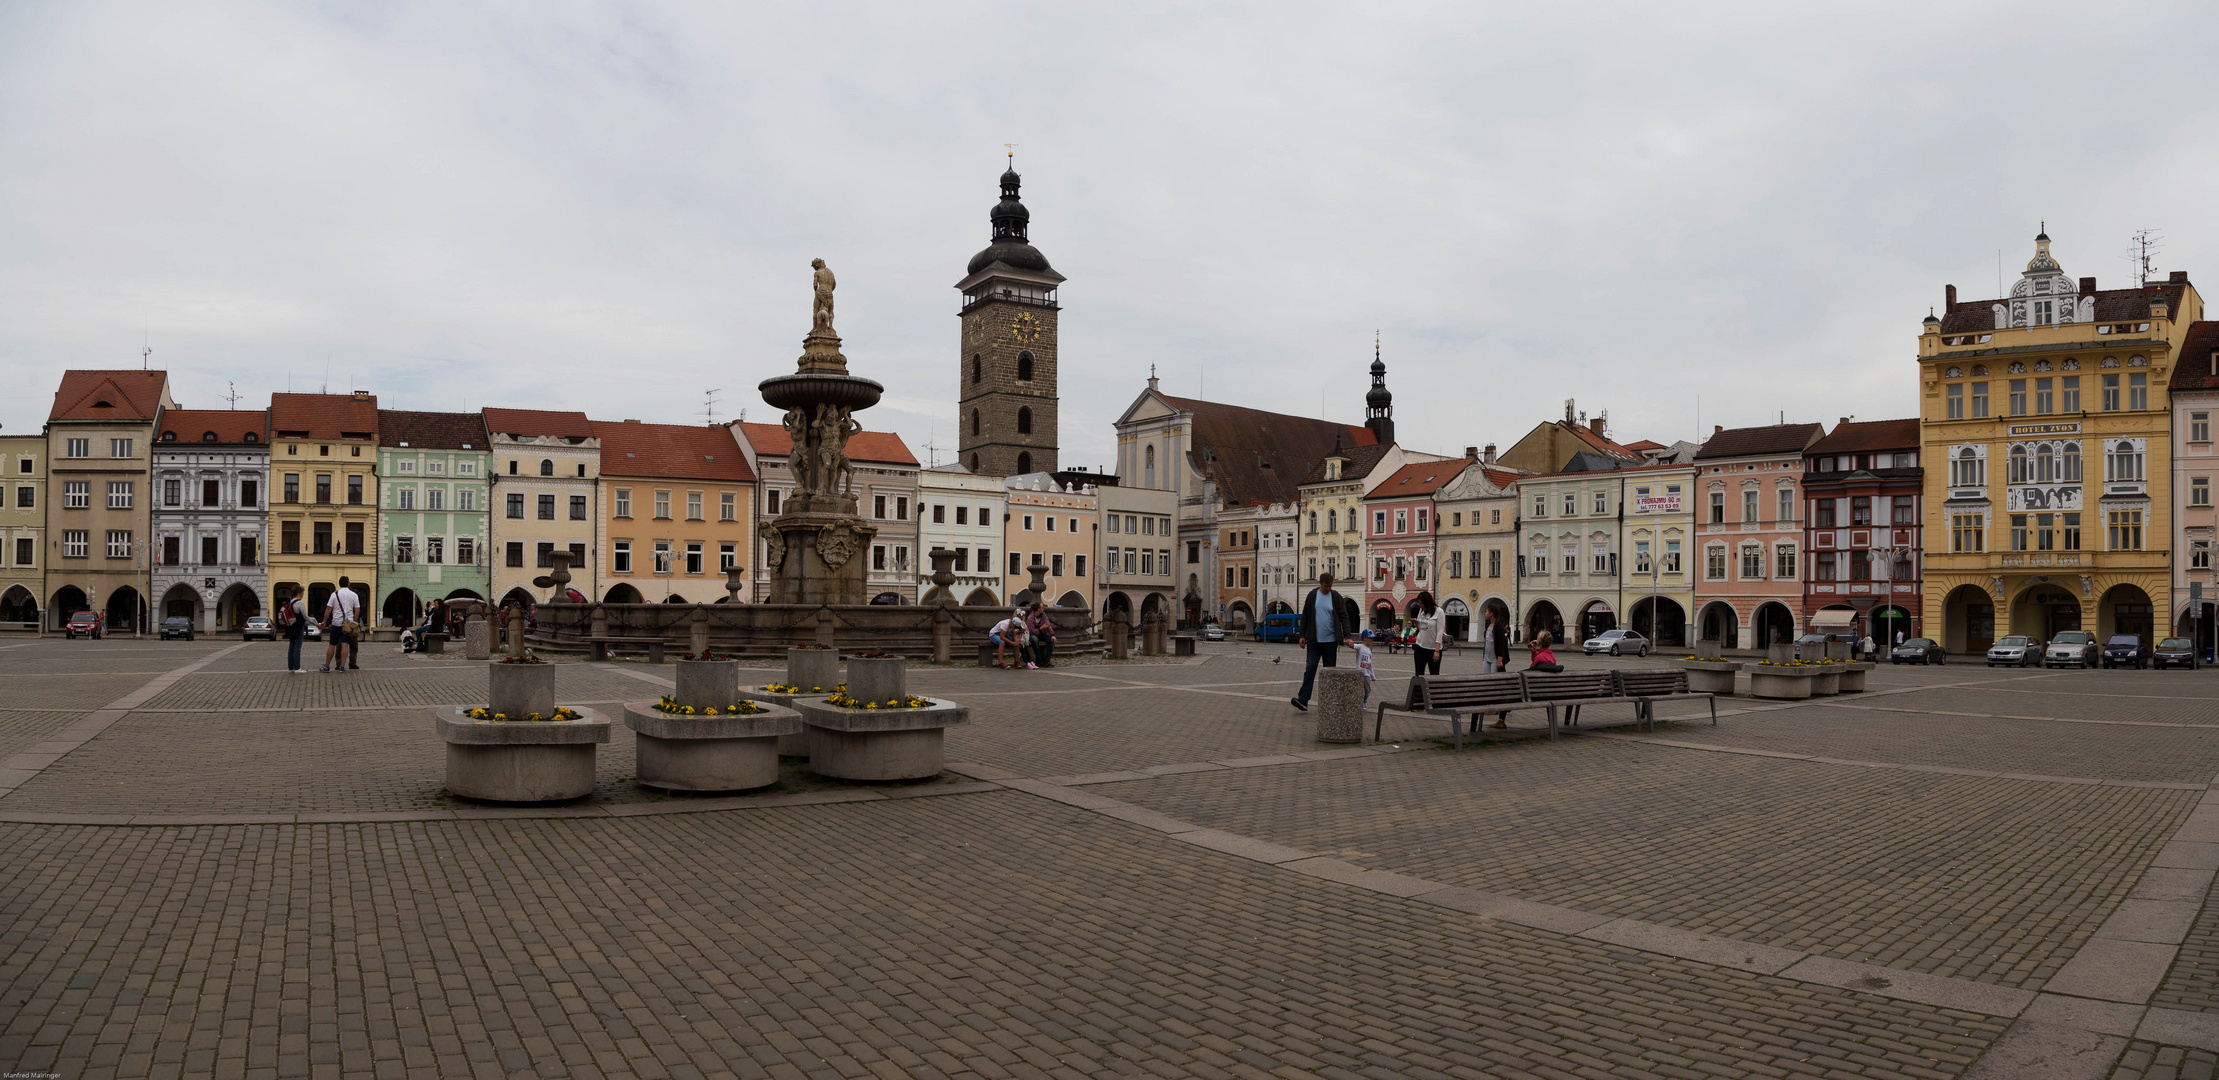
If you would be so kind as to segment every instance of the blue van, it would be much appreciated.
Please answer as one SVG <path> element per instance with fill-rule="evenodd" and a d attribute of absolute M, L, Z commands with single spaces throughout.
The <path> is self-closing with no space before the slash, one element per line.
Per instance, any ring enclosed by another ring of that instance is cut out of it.
<path fill-rule="evenodd" d="M 1294 613 L 1265 615 L 1256 630 L 1256 639 L 1265 642 L 1294 642 L 1298 636 L 1299 615 Z"/>

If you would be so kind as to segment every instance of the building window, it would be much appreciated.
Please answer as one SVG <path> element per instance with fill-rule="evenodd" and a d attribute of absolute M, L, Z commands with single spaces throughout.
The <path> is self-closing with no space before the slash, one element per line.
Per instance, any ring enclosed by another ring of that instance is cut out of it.
<path fill-rule="evenodd" d="M 455 544 L 455 560 L 458 565 L 475 565 L 475 537 L 457 537 Z"/>
<path fill-rule="evenodd" d="M 1764 553 L 1761 547 L 1752 545 L 1742 547 L 1741 558 L 1741 577 L 1745 580 L 1753 580 L 1762 579 L 1764 575 Z"/>
<path fill-rule="evenodd" d="M 128 438 L 111 438 L 111 459 L 127 459 L 133 456 L 133 440 Z"/>
<path fill-rule="evenodd" d="M 2128 409 L 2133 410 L 2144 410 L 2148 408 L 2148 375 L 2143 373 L 2134 373 L 2129 375 Z"/>
<path fill-rule="evenodd" d="M 36 507 L 36 488 L 32 486 L 18 486 L 17 491 L 16 506 L 20 509 L 32 509 Z"/>
<path fill-rule="evenodd" d="M 1408 514 L 1406 510 L 1395 510 L 1394 530 L 1395 534 L 1406 534 L 1408 530 Z M 1384 533 L 1384 522 L 1380 521 L 1376 528 L 1377 532 Z"/>
<path fill-rule="evenodd" d="M 542 494 L 537 497 L 537 520 L 556 520 L 556 496 L 552 494 Z"/>
<path fill-rule="evenodd" d="M 1029 407 L 1019 407 L 1016 418 L 1017 430 L 1018 434 L 1032 434 L 1032 413 Z"/>
<path fill-rule="evenodd" d="M 2027 407 L 2027 380 L 2021 379 L 2009 380 L 2008 398 L 2010 415 L 2017 416 L 2025 415 Z"/>
<path fill-rule="evenodd" d="M 89 493 L 90 483 L 86 481 L 65 481 L 65 508 L 76 509 L 89 508 Z"/>
<path fill-rule="evenodd" d="M 332 496 L 332 483 L 330 474 L 315 474 L 315 502 L 320 505 L 330 505 Z"/>
<path fill-rule="evenodd" d="M 398 487 L 395 493 L 396 505 L 399 510 L 414 510 L 414 489 L 409 487 Z"/>
<path fill-rule="evenodd" d="M 1710 492 L 1709 503 L 1709 524 L 1723 524 L 1725 520 L 1725 493 L 1718 491 Z"/>
<path fill-rule="evenodd" d="M 1795 491 L 1791 488 L 1782 488 L 1777 491 L 1777 505 L 1776 510 L 1777 520 L 1784 523 L 1794 521 Z"/>
<path fill-rule="evenodd" d="M 362 505 L 364 493 L 363 477 L 358 474 L 350 474 L 347 478 L 347 504 L 352 505 Z"/>
<path fill-rule="evenodd" d="M 2080 513 L 2067 513 L 2062 515 L 2063 520 L 2061 543 L 2062 550 L 2078 551 L 2081 547 Z"/>
<path fill-rule="evenodd" d="M 1706 578 L 1713 580 L 1724 580 L 1727 572 L 1727 555 L 1724 545 L 1714 545 L 1707 549 L 1706 558 Z"/>
<path fill-rule="evenodd" d="M 2120 406 L 2120 377 L 2114 373 L 2101 376 L 2102 384 L 2102 411 L 2118 411 Z"/>
<path fill-rule="evenodd" d="M 2211 506 L 2210 485 L 2209 477 L 2200 476 L 2192 478 L 2191 483 L 2190 502 L 2191 506 L 2206 507 Z"/>
<path fill-rule="evenodd" d="M 182 480 L 172 478 L 163 480 L 163 506 L 168 507 L 177 507 L 182 506 Z"/>
<path fill-rule="evenodd" d="M 1984 551 L 1984 520 L 1981 514 L 1956 514 L 1951 516 L 1951 551 L 1957 553 L 1979 553 Z"/>
<path fill-rule="evenodd" d="M 1450 563 L 1448 568 L 1447 577 L 1454 579 L 1460 579 L 1463 575 L 1463 557 L 1461 551 L 1451 551 L 1450 556 Z M 1477 568 L 1475 563 L 1475 572 Z"/>
<path fill-rule="evenodd" d="M 525 563 L 523 542 L 510 541 L 505 544 L 505 565 L 510 568 L 522 568 Z"/>
<path fill-rule="evenodd" d="M 719 545 L 719 573 L 728 573 L 737 568 L 737 549 L 735 543 L 726 542 Z"/>
<path fill-rule="evenodd" d="M 239 565 L 243 567 L 249 567 L 258 565 L 258 538 L 254 536 L 242 536 L 239 540 Z"/>
<path fill-rule="evenodd" d="M 631 563 L 632 557 L 631 542 L 627 540 L 613 541 L 612 548 L 612 572 L 618 574 L 629 574 L 632 568 Z"/>
<path fill-rule="evenodd" d="M 1830 498 L 1814 500 L 1813 526 L 1817 528 L 1836 528 L 1836 500 Z"/>
<path fill-rule="evenodd" d="M 669 490 L 656 490 L 654 494 L 654 518 L 658 520 L 669 520 L 671 515 L 670 496 Z"/>
<path fill-rule="evenodd" d="M 428 537 L 425 546 L 425 563 L 434 565 L 444 563 L 444 541 L 442 537 Z"/>
<path fill-rule="evenodd" d="M 1598 574 L 1606 574 L 1610 572 L 1610 556 L 1606 547 L 1597 544 L 1592 551 L 1593 561 L 1592 572 Z"/>
<path fill-rule="evenodd" d="M 242 478 L 239 483 L 240 487 L 239 504 L 241 508 L 255 509 L 259 504 L 259 485 L 257 480 L 252 478 Z"/>
<path fill-rule="evenodd" d="M 703 511 L 703 498 L 701 492 L 689 491 L 687 495 L 687 520 L 697 521 L 704 520 Z M 578 501 L 582 503 L 582 497 Z"/>
<path fill-rule="evenodd" d="M 2210 414 L 2206 412 L 2191 412 L 2190 417 L 2190 425 L 2189 442 L 2202 443 L 2210 442 Z"/>
<path fill-rule="evenodd" d="M 351 555 L 362 555 L 367 553 L 365 543 L 365 522 L 347 522 L 345 528 L 345 537 L 346 547 L 344 553 Z"/>
<path fill-rule="evenodd" d="M 109 530 L 107 534 L 106 551 L 107 557 L 113 559 L 125 559 L 131 557 L 132 539 L 133 534 L 126 530 Z"/>
<path fill-rule="evenodd" d="M 1946 408 L 1945 417 L 1950 420 L 1958 420 L 1964 417 L 1964 388 L 1962 384 L 1952 384 L 1947 387 L 1945 395 Z"/>
<path fill-rule="evenodd" d="M 330 522 L 314 522 L 313 526 L 312 545 L 312 553 L 322 555 L 333 554 L 333 536 Z"/>
<path fill-rule="evenodd" d="M 895 501 L 896 505 L 895 519 L 907 521 L 908 499 L 904 496 L 897 496 Z"/>
<path fill-rule="evenodd" d="M 182 543 L 181 538 L 175 535 L 171 535 L 163 537 L 163 552 L 158 564 L 163 565 L 180 565 L 182 561 L 180 548 Z"/>
<path fill-rule="evenodd" d="M 2111 511 L 2108 515 L 2108 537 L 2110 550 L 2119 551 L 2141 550 L 2143 545 L 2142 526 L 2143 513 L 2138 510 Z"/>
<path fill-rule="evenodd" d="M 1854 527 L 1869 527 L 1872 523 L 1872 499 L 1867 496 L 1856 496 L 1851 499 L 1851 520 L 1850 524 Z"/>
<path fill-rule="evenodd" d="M 1751 523 L 1758 521 L 1759 492 L 1752 488 L 1744 491 L 1743 510 L 1743 521 Z"/>
<path fill-rule="evenodd" d="M 576 521 L 583 521 L 587 519 L 587 498 L 583 495 L 572 495 L 569 500 L 569 519 Z"/>
<path fill-rule="evenodd" d="M 736 493 L 723 491 L 720 495 L 720 521 L 729 522 L 736 521 Z"/>
<path fill-rule="evenodd" d="M 883 519 L 887 518 L 887 497 L 883 495 L 875 495 L 873 503 L 873 518 Z"/>
<path fill-rule="evenodd" d="M 2044 377 L 2035 380 L 2035 410 L 2037 414 L 2051 414 L 2054 410 L 2053 378 Z"/>
<path fill-rule="evenodd" d="M 521 493 L 509 493 L 506 497 L 506 518 L 522 520 L 525 515 L 525 496 Z"/>
<path fill-rule="evenodd" d="M 2144 456 L 2131 441 L 2122 440 L 2112 446 L 2106 457 L 2106 482 L 2138 482 L 2144 480 Z"/>
<path fill-rule="evenodd" d="M 1489 578 L 1498 578 L 1502 577 L 1501 556 L 1501 549 L 1490 549 L 1488 553 L 1489 559 Z"/>
<path fill-rule="evenodd" d="M 286 521 L 281 523 L 280 551 L 284 554 L 297 554 L 301 553 L 301 547 L 299 521 Z"/>
<path fill-rule="evenodd" d="M 62 556 L 66 558 L 88 558 L 89 530 L 63 530 Z"/>
<path fill-rule="evenodd" d="M 426 489 L 426 509 L 434 511 L 441 511 L 445 509 L 444 502 L 445 488 L 435 486 Z"/>
<path fill-rule="evenodd" d="M 2212 545 L 2210 541 L 2194 541 L 2191 546 L 2191 556 L 2190 563 L 2191 569 L 2202 570 L 2210 570 L 2212 566 Z"/>
<path fill-rule="evenodd" d="M 2080 397 L 2080 376 L 2065 376 L 2062 380 L 2062 410 L 2068 413 L 2079 412 L 2081 408 Z"/>
<path fill-rule="evenodd" d="M 1989 384 L 1985 382 L 1972 383 L 1972 417 L 1977 418 L 1983 418 L 1989 416 L 1989 399 L 1988 392 Z"/>
<path fill-rule="evenodd" d="M 65 457 L 72 458 L 89 458 L 90 454 L 89 447 L 90 442 L 89 438 L 71 438 L 66 441 Z"/>
<path fill-rule="evenodd" d="M 1891 517 L 1891 524 L 1898 526 L 1911 526 L 1917 524 L 1915 513 L 1915 496 L 1892 496 Z"/>
<path fill-rule="evenodd" d="M 413 538 L 409 536 L 396 536 L 394 540 L 393 559 L 396 564 L 408 564 L 413 562 Z"/>
<path fill-rule="evenodd" d="M 2050 513 L 2034 514 L 2035 549 L 2041 551 L 2051 551 L 2055 549 L 2055 520 L 2057 515 Z"/>
<path fill-rule="evenodd" d="M 2028 514 L 2015 514 L 2010 516 L 2010 550 L 2023 552 L 2029 550 Z"/>
<path fill-rule="evenodd" d="M 687 541 L 685 553 L 685 572 L 690 575 L 698 575 L 703 573 L 704 565 L 704 547 L 702 541 Z"/>
<path fill-rule="evenodd" d="M 1033 381 L 1034 358 L 1028 350 L 1019 354 L 1017 364 L 1017 380 L 1022 381 Z"/>
<path fill-rule="evenodd" d="M 544 459 L 540 462 L 539 469 L 539 475 L 546 477 L 550 477 L 554 475 L 554 467 L 553 462 L 549 459 Z"/>
<path fill-rule="evenodd" d="M 1662 571 L 1667 574 L 1676 575 L 1681 572 L 1681 542 L 1677 540 L 1667 540 L 1665 544 L 1665 550 L 1662 565 Z"/>
<path fill-rule="evenodd" d="M 1793 580 L 1797 577 L 1796 550 L 1791 544 L 1779 544 L 1775 551 L 1775 579 L 1787 581 Z"/>
<path fill-rule="evenodd" d="M 1575 516 L 1577 512 L 1576 507 L 1576 494 L 1568 492 L 1562 496 L 1564 516 Z"/>
<path fill-rule="evenodd" d="M 107 507 L 111 509 L 129 509 L 133 502 L 133 481 L 110 481 L 108 485 Z"/>
<path fill-rule="evenodd" d="M 766 508 L 769 514 L 776 515 L 780 513 L 780 492 L 774 488 L 767 492 Z"/>
<path fill-rule="evenodd" d="M 1985 486 L 1984 469 L 1984 461 L 1972 447 L 1964 447 L 1951 462 L 1951 485 L 1955 487 L 1976 487 Z"/>
<path fill-rule="evenodd" d="M 1200 548 L 1199 541 L 1189 541 L 1187 545 L 1187 563 L 1191 564 L 1195 564 L 1199 563 L 1199 552 Z"/>
<path fill-rule="evenodd" d="M 1087 555 L 1078 553 L 1074 558 L 1074 576 L 1080 578 L 1087 578 Z M 1247 584 L 1247 570 L 1243 568 L 1243 584 Z"/>

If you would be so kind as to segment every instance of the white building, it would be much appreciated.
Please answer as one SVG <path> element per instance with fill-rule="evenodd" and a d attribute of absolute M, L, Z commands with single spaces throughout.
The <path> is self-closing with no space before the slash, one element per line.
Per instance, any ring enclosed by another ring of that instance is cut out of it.
<path fill-rule="evenodd" d="M 187 616 L 200 633 L 239 630 L 247 618 L 269 610 L 266 553 L 269 451 L 267 444 L 267 413 L 258 410 L 166 410 L 155 438 L 151 526 L 154 548 L 152 591 L 158 602 L 157 618 Z"/>
<path fill-rule="evenodd" d="M 1298 537 L 1299 501 L 1291 500 L 1259 505 L 1255 523 L 1257 576 L 1256 597 L 1259 617 L 1270 614 L 1294 612 L 1303 598 L 1298 567 L 1299 542 Z"/>
<path fill-rule="evenodd" d="M 932 588 L 932 551 L 945 549 L 956 553 L 951 570 L 957 579 L 949 591 L 964 605 L 997 606 L 1005 602 L 1004 575 L 996 556 L 1002 549 L 1005 491 L 1002 477 L 976 475 L 959 464 L 919 470 L 917 495 L 919 531 L 918 596 Z"/>

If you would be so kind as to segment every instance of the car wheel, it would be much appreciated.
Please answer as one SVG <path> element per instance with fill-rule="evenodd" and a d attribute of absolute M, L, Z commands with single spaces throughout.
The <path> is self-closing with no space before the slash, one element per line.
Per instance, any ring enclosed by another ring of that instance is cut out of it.
<path fill-rule="evenodd" d="M 1613 645 L 1609 650 L 1609 655 L 1616 657 L 1620 655 L 1619 647 Z"/>

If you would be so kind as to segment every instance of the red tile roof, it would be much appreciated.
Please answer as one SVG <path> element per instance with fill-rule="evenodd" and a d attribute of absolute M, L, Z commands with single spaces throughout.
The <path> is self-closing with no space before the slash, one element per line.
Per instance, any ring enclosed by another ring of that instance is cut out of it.
<path fill-rule="evenodd" d="M 1914 418 L 1874 421 L 1842 421 L 1827 435 L 1809 447 L 1806 453 L 1812 455 L 1864 453 L 1880 450 L 1917 450 L 1921 441 L 1920 419 Z"/>
<path fill-rule="evenodd" d="M 271 397 L 270 424 L 272 438 L 300 438 L 330 440 L 345 438 L 376 439 L 378 411 L 376 395 L 273 393 Z"/>
<path fill-rule="evenodd" d="M 1414 462 L 1404 466 L 1383 480 L 1366 495 L 1366 499 L 1416 498 L 1430 494 L 1455 479 L 1469 463 L 1468 459 L 1459 458 L 1443 461 Z"/>
<path fill-rule="evenodd" d="M 1662 444 L 1646 439 L 1623 445 L 1626 449 L 1645 452 L 1646 451 L 1667 448 Z"/>
<path fill-rule="evenodd" d="M 897 434 L 867 431 L 859 432 L 849 440 L 847 451 L 851 460 L 885 464 L 918 465 L 917 460 Z M 757 455 L 785 457 L 791 453 L 792 445 L 790 438 L 782 425 L 742 422 L 741 427 Z"/>
<path fill-rule="evenodd" d="M 1378 446 L 1376 436 L 1369 428 L 1201 400 L 1174 397 L 1156 392 L 1172 407 L 1193 415 L 1192 443 L 1198 469 L 1216 482 L 1219 494 L 1229 506 L 1292 502 L 1299 497 L 1297 486 L 1322 475 L 1321 462 L 1338 441 L 1346 449 Z M 1360 467 L 1352 464 L 1350 476 L 1360 476 L 1379 460 L 1376 454 Z"/>
<path fill-rule="evenodd" d="M 2182 338 L 2179 349 L 2174 358 L 2169 387 L 2174 390 L 2219 389 L 2219 322 L 2201 321 L 2190 324 Z"/>
<path fill-rule="evenodd" d="M 1718 430 L 1696 453 L 1697 460 L 1772 454 L 1801 454 L 1826 433 L 1823 425 L 1815 423 L 1802 424 L 1779 424 L 1747 428 Z"/>
<path fill-rule="evenodd" d="M 723 426 L 651 424 L 632 421 L 615 422 L 595 421 L 593 426 L 600 439 L 600 474 L 606 476 L 752 483 L 755 479 L 733 435 Z"/>
<path fill-rule="evenodd" d="M 2160 297 L 2164 299 L 2173 318 L 2180 317 L 2185 286 L 2178 283 L 2165 283 L 2125 289 L 2095 291 L 2094 323 L 2149 321 L 2150 305 Z M 1942 315 L 1942 335 L 1995 333 L 1993 304 L 2008 304 L 2009 300 L 1960 300 L 1955 307 Z"/>
<path fill-rule="evenodd" d="M 383 446 L 406 446 L 412 449 L 459 449 L 486 450 L 490 441 L 482 414 L 388 410 L 378 412 L 379 438 Z"/>
<path fill-rule="evenodd" d="M 583 412 L 500 408 L 489 407 L 482 410 L 487 430 L 491 433 L 530 437 L 547 436 L 581 438 L 594 436 L 594 423 Z"/>
<path fill-rule="evenodd" d="M 1393 443 L 1383 445 L 1375 443 L 1351 448 L 1343 446 L 1341 453 L 1347 460 L 1342 473 L 1343 481 L 1359 480 L 1370 473 L 1393 447 Z M 1325 483 L 1326 470 L 1323 458 L 1331 453 L 1330 445 L 1325 454 L 1321 454 L 1319 459 L 1311 464 L 1301 484 Z M 1274 501 L 1291 502 L 1298 494 L 1287 499 Z"/>
<path fill-rule="evenodd" d="M 72 369 L 64 372 L 49 415 L 49 421 L 152 421 L 166 396 L 166 371 L 121 369 Z"/>
<path fill-rule="evenodd" d="M 196 443 L 207 442 L 225 444 L 263 443 L 268 437 L 268 413 L 263 410 L 194 410 L 172 409 L 164 412 L 157 439 L 177 443 Z"/>

